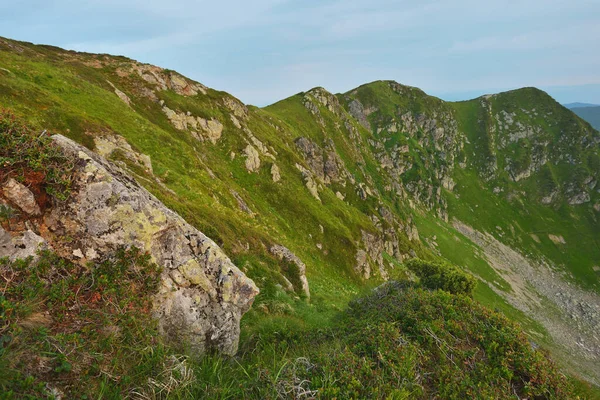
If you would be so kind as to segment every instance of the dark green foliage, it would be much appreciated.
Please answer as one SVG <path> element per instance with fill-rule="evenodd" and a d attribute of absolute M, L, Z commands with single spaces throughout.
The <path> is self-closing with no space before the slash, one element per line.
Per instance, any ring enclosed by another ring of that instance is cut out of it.
<path fill-rule="evenodd" d="M 458 296 L 442 291 L 425 290 L 409 283 L 390 282 L 380 287 L 367 296 L 354 301 L 330 328 L 306 331 L 287 329 L 258 337 L 245 348 L 235 364 L 218 357 L 204 359 L 198 372 L 199 379 L 189 391 L 196 398 L 259 398 L 263 399 L 294 398 L 345 399 L 424 399 L 433 398 L 456 399 L 460 398 L 501 399 L 521 398 L 560 399 L 575 398 L 570 385 L 544 353 L 535 350 L 521 330 L 503 316 L 484 307 L 465 296 Z"/>
<path fill-rule="evenodd" d="M 69 161 L 52 142 L 50 138 L 45 132 L 39 133 L 34 132 L 11 113 L 0 108 L 0 183 L 13 176 L 18 180 L 41 186 L 48 194 L 59 200 L 65 200 L 68 196 L 71 183 L 70 171 L 72 167 Z"/>
<path fill-rule="evenodd" d="M 420 259 L 415 258 L 410 260 L 406 263 L 407 267 L 417 275 L 424 286 L 430 289 L 440 289 L 455 294 L 467 295 L 472 297 L 476 284 L 475 278 L 470 274 L 461 270 L 457 267 L 448 263 L 442 262 L 425 261 Z"/>

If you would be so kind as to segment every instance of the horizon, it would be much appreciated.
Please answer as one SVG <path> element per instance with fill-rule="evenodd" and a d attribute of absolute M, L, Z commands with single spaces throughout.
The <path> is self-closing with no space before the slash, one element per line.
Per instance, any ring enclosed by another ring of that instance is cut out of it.
<path fill-rule="evenodd" d="M 1 35 L 15 40 L 46 44 L 76 51 L 119 55 L 173 70 L 210 87 L 230 93 L 246 103 L 263 107 L 313 87 L 321 86 L 334 93 L 343 93 L 368 82 L 379 80 L 392 80 L 422 89 L 427 93 L 447 101 L 461 101 L 524 87 L 536 87 L 546 92 L 562 104 L 576 102 L 600 104 L 600 55 L 593 51 L 595 38 L 600 34 L 600 5 L 590 1 L 536 0 L 523 4 L 496 0 L 483 5 L 473 0 L 454 2 L 423 2 L 380 0 L 375 3 L 358 0 L 294 3 L 289 0 L 260 0 L 251 4 L 238 1 L 226 1 L 218 4 L 178 0 L 166 4 L 156 1 L 93 1 L 73 7 L 67 0 L 59 0 L 50 5 L 38 0 L 27 0 L 18 4 L 0 4 Z"/>

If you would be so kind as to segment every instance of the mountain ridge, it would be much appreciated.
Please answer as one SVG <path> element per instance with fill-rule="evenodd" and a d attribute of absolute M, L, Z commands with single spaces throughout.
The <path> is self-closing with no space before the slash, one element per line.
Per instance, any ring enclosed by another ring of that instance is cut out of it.
<path fill-rule="evenodd" d="M 255 281 L 262 291 L 242 324 L 244 332 L 257 332 L 274 317 L 305 326 L 318 318 L 309 311 L 312 306 L 330 315 L 363 289 L 399 274 L 407 274 L 403 262 L 416 256 L 427 259 L 443 258 L 475 274 L 480 281 L 474 298 L 509 315 L 523 325 L 532 339 L 551 349 L 564 367 L 597 383 L 600 379 L 592 361 L 597 359 L 599 345 L 588 327 L 600 318 L 595 309 L 578 309 L 577 297 L 562 298 L 556 294 L 571 284 L 596 297 L 600 291 L 597 267 L 600 263 L 599 230 L 600 196 L 598 190 L 600 136 L 590 126 L 537 88 L 525 88 L 461 102 L 445 102 L 420 90 L 391 81 L 375 81 L 337 95 L 317 86 L 262 108 L 246 105 L 233 96 L 209 88 L 172 71 L 120 57 L 77 53 L 0 39 L 0 102 L 40 129 L 62 133 L 127 169 L 148 190 L 222 247 L 236 265 Z M 510 260 L 497 256 L 506 245 L 528 261 L 532 269 L 560 275 L 552 284 L 537 288 L 532 276 L 511 273 Z M 586 339 L 584 348 L 575 346 L 577 334 Z M 552 305 L 544 310 L 528 297 Z"/>

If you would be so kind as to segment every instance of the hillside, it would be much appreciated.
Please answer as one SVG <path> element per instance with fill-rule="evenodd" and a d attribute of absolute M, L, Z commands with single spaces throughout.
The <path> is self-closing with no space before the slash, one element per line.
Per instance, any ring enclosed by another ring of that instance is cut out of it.
<path fill-rule="evenodd" d="M 563 370 L 596 385 L 600 384 L 600 340 L 595 329 L 600 323 L 600 133 L 539 89 L 527 88 L 456 103 L 444 102 L 420 90 L 389 81 L 377 81 L 338 95 L 317 87 L 263 108 L 246 105 L 229 94 L 209 88 L 174 72 L 121 57 L 79 53 L 0 38 L 0 107 L 8 109 L 36 130 L 62 134 L 128 171 L 152 195 L 217 244 L 237 268 L 254 281 L 261 291 L 240 324 L 242 364 L 249 367 L 256 347 L 282 361 L 268 368 L 284 369 L 286 357 L 268 343 L 282 331 L 294 335 L 327 327 L 354 298 L 389 279 L 415 278 L 405 265 L 408 259 L 446 260 L 477 277 L 474 299 L 518 322 L 532 342 L 550 351 Z M 298 359 L 305 343 L 289 353 Z M 422 397 L 432 393 L 434 383 L 428 383 Z M 433 303 L 455 301 L 428 297 Z M 481 395 L 493 395 L 495 388 Z"/>
<path fill-rule="evenodd" d="M 591 106 L 589 107 L 579 107 L 571 108 L 571 110 L 581 118 L 590 123 L 596 130 L 600 130 L 600 106 Z"/>

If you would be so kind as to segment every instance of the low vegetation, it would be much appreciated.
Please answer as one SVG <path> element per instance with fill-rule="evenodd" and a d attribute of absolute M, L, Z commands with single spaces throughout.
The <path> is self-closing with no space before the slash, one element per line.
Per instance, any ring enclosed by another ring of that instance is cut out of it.
<path fill-rule="evenodd" d="M 517 326 L 505 317 L 482 306 L 467 296 L 428 288 L 409 282 L 390 282 L 351 302 L 348 308 L 318 328 L 284 330 L 282 324 L 246 339 L 238 357 L 178 355 L 161 343 L 151 316 L 151 296 L 157 289 L 160 272 L 147 256 L 134 249 L 119 251 L 112 260 L 86 267 L 74 265 L 49 252 L 43 252 L 35 264 L 32 259 L 0 262 L 0 272 L 7 282 L 0 296 L 0 367 L 4 372 L 0 380 L 1 398 L 45 398 L 63 394 L 68 398 L 239 398 L 405 399 L 438 397 L 443 398 L 573 398 L 572 388 L 544 353 L 536 350 Z M 434 277 L 439 267 L 452 272 L 454 267 L 417 260 L 409 263 L 412 267 L 430 268 Z M 421 273 L 423 285 L 429 285 L 426 273 Z M 464 275 L 456 281 L 471 282 Z"/>

